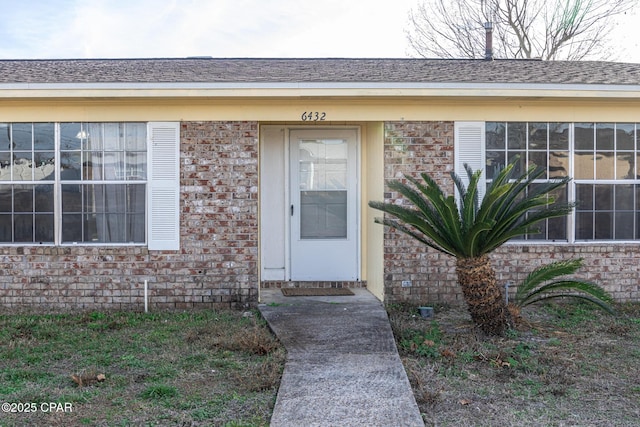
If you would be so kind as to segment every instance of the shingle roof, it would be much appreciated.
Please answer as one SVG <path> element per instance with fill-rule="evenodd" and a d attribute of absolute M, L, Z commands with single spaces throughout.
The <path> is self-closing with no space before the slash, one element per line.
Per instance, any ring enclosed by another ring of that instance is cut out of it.
<path fill-rule="evenodd" d="M 283 83 L 287 82 L 304 83 L 360 82 L 381 83 L 389 82 L 404 83 L 492 83 L 640 85 L 640 64 L 582 61 L 493 60 L 394 59 L 235 59 L 188 58 L 184 59 L 82 59 L 60 60 L 0 60 L 0 83 L 221 83 Z"/>

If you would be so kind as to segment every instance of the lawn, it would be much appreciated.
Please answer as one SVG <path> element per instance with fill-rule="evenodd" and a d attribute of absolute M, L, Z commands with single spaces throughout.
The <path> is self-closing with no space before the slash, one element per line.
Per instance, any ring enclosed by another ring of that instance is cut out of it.
<path fill-rule="evenodd" d="M 257 312 L 207 311 L 192 312 L 124 313 L 89 312 L 80 314 L 0 314 L 0 402 L 5 403 L 0 419 L 1 426 L 262 426 L 268 426 L 284 363 L 284 351 Z"/>
<path fill-rule="evenodd" d="M 211 311 L 150 313 L 90 312 L 79 314 L 0 314 L 0 402 L 13 404 L 0 415 L 0 426 L 268 426 L 284 364 L 285 352 L 257 312 Z M 415 306 L 388 305 L 388 312 L 401 354 L 426 426 L 638 426 L 640 411 L 640 304 L 617 305 L 617 316 L 611 316 L 583 304 L 556 304 L 527 307 L 524 312 L 525 323 L 504 338 L 489 338 L 476 331 L 465 309 L 436 305 L 434 319 L 420 319 Z"/>
<path fill-rule="evenodd" d="M 426 426 L 607 426 L 640 426 L 640 304 L 618 305 L 615 317 L 584 304 L 553 304 L 527 307 L 524 311 L 525 322 L 503 338 L 488 338 L 475 330 L 465 309 L 436 306 L 434 319 L 424 320 L 417 313 L 416 307 L 391 305 L 388 310 L 399 349 Z"/>

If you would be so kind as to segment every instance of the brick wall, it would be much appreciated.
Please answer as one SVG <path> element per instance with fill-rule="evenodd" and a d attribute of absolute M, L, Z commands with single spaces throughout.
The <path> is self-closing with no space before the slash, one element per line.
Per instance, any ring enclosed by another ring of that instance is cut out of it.
<path fill-rule="evenodd" d="M 610 244 L 604 243 L 595 245 L 535 244 L 528 245 L 508 244 L 498 249 L 492 256 L 492 261 L 498 278 L 502 284 L 508 281 L 516 283 L 522 280 L 534 269 L 542 265 L 556 261 L 583 258 L 583 266 L 573 277 L 597 283 L 602 286 L 618 301 L 640 301 L 640 244 Z"/>
<path fill-rule="evenodd" d="M 245 306 L 256 302 L 258 289 L 258 216 L 257 212 L 258 182 L 258 125 L 254 122 L 188 122 L 181 125 L 181 251 L 148 251 L 146 247 L 27 247 L 10 246 L 0 247 L 0 307 L 29 306 L 33 308 L 92 309 L 143 309 L 143 280 L 149 282 L 149 303 L 152 308 L 172 308 Z"/>
<path fill-rule="evenodd" d="M 143 309 L 143 280 L 149 282 L 149 301 L 152 308 L 235 307 L 256 303 L 258 290 L 258 124 L 254 122 L 189 122 L 181 124 L 181 250 L 177 252 L 148 251 L 145 247 L 81 247 L 8 246 L 0 247 L 0 307 L 28 306 L 40 309 Z M 576 276 L 602 284 L 619 301 L 640 300 L 640 248 L 633 244 L 571 245 L 537 245 L 505 245 L 492 256 L 499 280 L 518 282 L 537 266 L 552 260 L 585 257 L 585 266 Z M 411 301 L 415 303 L 438 302 L 463 303 L 456 281 L 454 259 L 429 249 L 396 231 L 386 229 L 385 234 L 384 263 L 386 301 L 391 302 Z M 402 179 L 406 173 L 415 176 L 424 171 L 431 175 L 451 193 L 454 188 L 448 176 L 453 167 L 453 122 L 390 122 L 385 124 L 385 180 Z M 402 203 L 397 194 L 386 192 L 385 201 Z M 401 286 L 402 280 L 412 280 L 412 286 L 406 289 Z"/>
<path fill-rule="evenodd" d="M 384 237 L 385 299 L 389 302 L 447 302 L 456 303 L 461 301 L 462 296 L 456 284 L 455 267 L 455 259 L 428 248 L 400 232 L 386 228 Z M 385 181 L 396 180 L 403 180 L 405 175 L 417 177 L 423 172 L 427 173 L 449 192 L 454 191 L 449 173 L 453 170 L 454 122 L 386 122 L 385 127 L 384 155 L 385 169 Z M 384 196 L 385 202 L 406 203 L 398 194 L 387 189 Z M 403 280 L 411 280 L 412 287 L 401 287 Z"/>
<path fill-rule="evenodd" d="M 538 266 L 557 260 L 584 258 L 584 266 L 574 277 L 596 282 L 601 285 L 619 301 L 640 300 L 640 244 L 616 244 L 606 243 L 590 245 L 546 244 L 528 244 L 530 245 L 508 244 L 498 249 L 491 257 L 498 279 L 502 284 L 510 281 L 516 284 Z M 416 303 L 439 302 L 462 304 L 463 300 L 455 276 L 455 259 L 428 248 L 399 232 L 386 228 L 384 253 L 385 271 L 385 295 L 388 302 L 409 302 Z M 421 171 L 428 173 L 450 194 L 455 190 L 448 174 L 453 168 L 453 122 L 390 122 L 385 124 L 385 180 L 402 179 L 406 173 L 417 177 Z M 386 192 L 385 202 L 404 203 L 397 193 Z M 413 286 L 402 288 L 402 280 L 411 280 Z"/>

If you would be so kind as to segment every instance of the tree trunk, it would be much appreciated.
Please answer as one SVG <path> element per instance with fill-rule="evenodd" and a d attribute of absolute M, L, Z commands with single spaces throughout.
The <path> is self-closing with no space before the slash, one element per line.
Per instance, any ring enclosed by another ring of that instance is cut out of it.
<path fill-rule="evenodd" d="M 481 330 L 490 335 L 503 335 L 509 324 L 510 318 L 501 290 L 497 283 L 495 272 L 487 255 L 483 255 L 475 258 L 458 258 L 456 265 L 456 270 L 458 281 L 460 285 L 472 319 Z"/>

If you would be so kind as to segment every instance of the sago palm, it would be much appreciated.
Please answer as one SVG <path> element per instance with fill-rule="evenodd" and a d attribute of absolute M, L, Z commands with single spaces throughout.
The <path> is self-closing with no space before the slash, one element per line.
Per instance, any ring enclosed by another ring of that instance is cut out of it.
<path fill-rule="evenodd" d="M 532 167 L 520 176 L 514 176 L 515 162 L 511 162 L 497 175 L 488 187 L 483 198 L 479 202 L 478 185 L 482 171 L 473 171 L 465 164 L 470 183 L 466 187 L 459 176 L 452 172 L 451 175 L 459 196 L 457 201 L 453 195 L 448 195 L 425 173 L 421 174 L 422 181 L 409 176 L 405 177 L 408 183 L 393 181 L 388 184 L 389 188 L 403 195 L 414 206 L 408 206 L 372 201 L 368 205 L 386 213 L 385 218 L 377 218 L 376 222 L 396 229 L 441 252 L 456 257 L 456 274 L 472 319 L 484 332 L 494 335 L 502 335 L 509 324 L 510 317 L 488 254 L 509 240 L 535 231 L 534 225 L 542 220 L 566 215 L 572 210 L 572 204 L 556 203 L 552 193 L 567 184 L 569 177 L 531 185 L 544 174 L 544 170 Z"/>
<path fill-rule="evenodd" d="M 612 306 L 613 298 L 601 287 L 595 283 L 566 277 L 568 275 L 575 273 L 583 264 L 583 259 L 575 259 L 571 260 L 558 261 L 539 267 L 529 274 L 522 283 L 518 285 L 513 301 L 508 305 L 512 315 L 519 316 L 521 308 L 537 302 L 558 298 L 574 298 L 589 302 L 610 313 L 614 312 Z"/>

